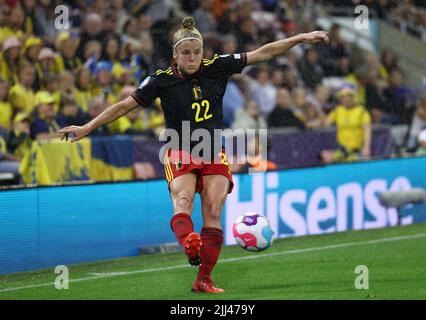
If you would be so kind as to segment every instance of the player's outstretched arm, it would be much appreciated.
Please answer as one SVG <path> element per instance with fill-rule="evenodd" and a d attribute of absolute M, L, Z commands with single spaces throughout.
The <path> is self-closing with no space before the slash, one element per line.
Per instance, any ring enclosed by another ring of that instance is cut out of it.
<path fill-rule="evenodd" d="M 130 95 L 129 97 L 117 103 L 112 105 L 105 110 L 100 114 L 89 122 L 82 126 L 71 126 L 65 127 L 58 131 L 58 132 L 63 134 L 61 140 L 70 138 L 71 142 L 77 141 L 81 139 L 97 128 L 101 126 L 112 122 L 126 114 L 133 109 L 139 105 Z"/>
<path fill-rule="evenodd" d="M 300 43 L 308 43 L 313 44 L 321 42 L 329 43 L 328 33 L 324 31 L 316 31 L 308 33 L 302 33 L 292 37 L 280 40 L 266 44 L 259 48 L 253 51 L 247 52 L 247 64 L 250 65 L 268 61 L 282 54 L 291 48 Z"/>

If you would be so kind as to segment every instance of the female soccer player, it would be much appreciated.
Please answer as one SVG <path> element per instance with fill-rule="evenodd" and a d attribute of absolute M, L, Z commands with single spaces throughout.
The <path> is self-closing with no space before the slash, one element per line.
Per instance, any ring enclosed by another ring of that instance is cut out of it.
<path fill-rule="evenodd" d="M 210 60 L 203 59 L 203 39 L 191 16 L 183 19 L 182 26 L 173 36 L 173 63 L 167 70 L 160 70 L 146 78 L 135 92 L 125 99 L 111 106 L 98 116 L 83 126 L 70 126 L 60 130 L 64 138 L 77 141 L 100 126 L 107 124 L 121 117 L 138 106 L 149 107 L 158 96 L 161 102 L 167 129 L 173 129 L 180 134 L 185 123 L 189 122 L 191 131 L 202 128 L 213 134 L 214 129 L 222 129 L 222 101 L 228 78 L 235 73 L 240 73 L 245 66 L 270 60 L 296 45 L 303 42 L 308 43 L 328 42 L 328 33 L 320 31 L 302 34 L 267 44 L 253 51 L 239 54 L 216 55 Z M 232 191 L 233 185 L 231 171 L 224 151 L 214 156 L 218 160 L 207 163 L 196 161 L 188 155 L 190 150 L 176 148 L 166 150 L 164 157 L 164 165 L 174 210 L 171 220 L 171 227 L 178 241 L 183 248 L 191 265 L 199 265 L 198 275 L 192 287 L 193 292 L 224 293 L 223 289 L 217 288 L 211 279 L 211 274 L 218 259 L 223 241 L 221 222 L 221 212 L 228 193 Z M 194 232 L 191 218 L 196 191 L 200 193 L 202 210 L 203 226 L 200 234 Z M 178 138 L 182 139 L 183 134 Z"/>

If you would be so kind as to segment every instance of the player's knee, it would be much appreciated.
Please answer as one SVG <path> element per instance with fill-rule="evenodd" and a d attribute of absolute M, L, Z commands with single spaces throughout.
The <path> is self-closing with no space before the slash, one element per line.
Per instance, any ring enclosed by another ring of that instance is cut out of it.
<path fill-rule="evenodd" d="M 217 198 L 214 198 L 206 200 L 206 205 L 205 205 L 209 219 L 216 221 L 220 221 L 221 217 L 221 213 L 223 205 L 223 199 Z"/>
<path fill-rule="evenodd" d="M 177 206 L 179 210 L 184 210 L 182 211 L 189 210 L 192 208 L 194 200 L 194 195 L 190 192 L 184 191 L 180 191 L 182 192 L 179 192 L 175 195 L 176 201 Z"/>

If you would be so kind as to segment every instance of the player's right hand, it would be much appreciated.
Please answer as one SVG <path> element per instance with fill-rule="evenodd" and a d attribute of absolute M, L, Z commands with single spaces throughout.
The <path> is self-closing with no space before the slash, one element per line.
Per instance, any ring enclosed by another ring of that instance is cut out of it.
<path fill-rule="evenodd" d="M 71 143 L 79 140 L 86 136 L 89 132 L 82 126 L 69 126 L 61 129 L 57 132 L 64 134 L 61 138 L 61 140 L 65 139 L 67 141 L 69 140 Z"/>

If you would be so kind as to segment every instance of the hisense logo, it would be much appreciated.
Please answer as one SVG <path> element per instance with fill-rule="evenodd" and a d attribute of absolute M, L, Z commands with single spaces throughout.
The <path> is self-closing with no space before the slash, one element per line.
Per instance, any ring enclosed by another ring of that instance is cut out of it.
<path fill-rule="evenodd" d="M 413 216 L 409 215 L 399 218 L 397 210 L 393 208 L 385 208 L 379 203 L 378 194 L 385 191 L 400 191 L 412 189 L 411 182 L 404 176 L 400 176 L 389 182 L 384 179 L 372 179 L 363 184 L 355 181 L 343 183 L 335 187 L 326 186 L 326 181 L 310 192 L 303 188 L 303 181 L 300 189 L 279 189 L 279 173 L 275 172 L 242 177 L 241 178 L 250 179 L 250 186 L 244 185 L 251 190 L 251 197 L 242 199 L 241 196 L 240 176 L 234 175 L 234 191 L 228 195 L 226 206 L 226 225 L 231 225 L 241 212 L 255 211 L 264 214 L 269 220 L 276 237 L 284 237 L 310 235 L 345 231 L 351 229 L 356 230 L 378 228 L 400 224 L 404 225 L 413 223 Z M 231 232 L 226 231 L 226 245 L 235 243 Z"/>

